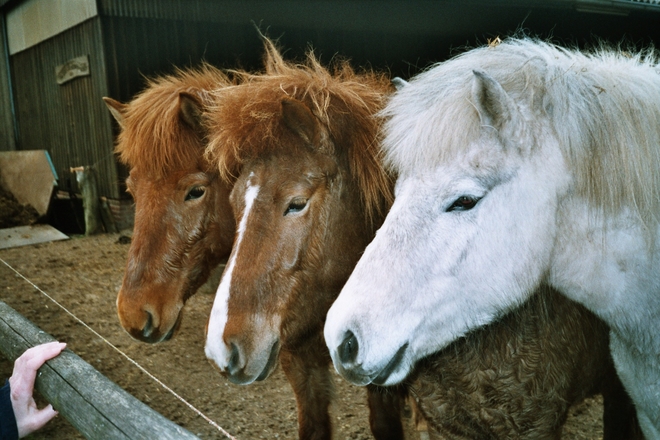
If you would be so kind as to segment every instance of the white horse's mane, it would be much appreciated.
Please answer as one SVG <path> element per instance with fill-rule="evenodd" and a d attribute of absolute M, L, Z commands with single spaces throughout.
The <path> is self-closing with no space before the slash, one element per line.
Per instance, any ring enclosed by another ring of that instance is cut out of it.
<path fill-rule="evenodd" d="M 383 146 L 386 162 L 396 171 L 404 174 L 430 168 L 467 147 L 480 136 L 480 118 L 471 101 L 473 70 L 479 69 L 496 79 L 517 104 L 536 142 L 533 147 L 543 147 L 544 137 L 538 127 L 544 125 L 554 132 L 576 182 L 576 191 L 609 214 L 628 208 L 637 214 L 648 226 L 658 224 L 660 216 L 660 73 L 657 55 L 651 50 L 635 53 L 603 48 L 589 53 L 566 49 L 545 42 L 524 38 L 507 40 L 495 47 L 487 46 L 469 51 L 446 62 L 437 64 L 411 80 L 409 84 L 395 94 L 383 112 L 385 135 Z"/>

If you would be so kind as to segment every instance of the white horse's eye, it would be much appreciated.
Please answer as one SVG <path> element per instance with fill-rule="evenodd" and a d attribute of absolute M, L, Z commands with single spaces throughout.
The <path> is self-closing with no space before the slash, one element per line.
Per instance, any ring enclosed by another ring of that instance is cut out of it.
<path fill-rule="evenodd" d="M 459 211 L 466 211 L 472 209 L 477 204 L 480 199 L 476 197 L 470 196 L 462 196 L 457 199 L 447 208 L 446 212 Z"/>

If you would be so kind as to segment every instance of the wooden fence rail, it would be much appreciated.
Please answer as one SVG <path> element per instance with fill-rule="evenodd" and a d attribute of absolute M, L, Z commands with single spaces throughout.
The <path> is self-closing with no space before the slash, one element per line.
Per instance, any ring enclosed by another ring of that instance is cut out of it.
<path fill-rule="evenodd" d="M 66 419 L 88 439 L 199 439 L 195 435 L 167 419 L 119 387 L 67 348 L 57 357 L 47 362 L 39 371 L 35 387 L 53 406 Z M 0 352 L 12 362 L 30 347 L 55 340 L 53 337 L 41 330 L 5 303 L 0 300 Z"/>

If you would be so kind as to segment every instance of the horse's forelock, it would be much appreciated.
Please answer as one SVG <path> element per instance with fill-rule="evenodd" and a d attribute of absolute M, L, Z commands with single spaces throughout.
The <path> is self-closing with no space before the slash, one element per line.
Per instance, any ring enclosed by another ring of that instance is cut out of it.
<path fill-rule="evenodd" d="M 196 69 L 180 69 L 174 74 L 148 80 L 147 87 L 128 104 L 124 116 L 124 129 L 119 135 L 115 151 L 119 156 L 120 161 L 132 168 L 138 168 L 151 175 L 161 179 L 173 169 L 196 165 L 204 151 L 198 135 L 182 121 L 179 114 L 180 110 L 179 93 L 184 92 L 199 94 L 201 102 L 208 103 L 208 92 L 216 88 L 221 88 L 229 85 L 229 79 L 219 70 L 206 64 Z"/>
<path fill-rule="evenodd" d="M 456 72 L 429 71 L 414 79 L 391 99 L 384 110 L 377 115 L 382 119 L 384 136 L 382 147 L 385 164 L 396 173 L 405 174 L 431 168 L 449 157 L 453 157 L 479 136 L 480 126 L 479 115 L 470 100 L 470 78 L 466 72 Z"/>
<path fill-rule="evenodd" d="M 324 68 L 310 50 L 305 63 L 299 64 L 285 61 L 272 43 L 266 43 L 265 73 L 240 75 L 243 82 L 238 86 L 215 91 L 214 106 L 208 114 L 207 122 L 209 139 L 206 155 L 209 160 L 217 164 L 222 175 L 230 180 L 238 174 L 242 163 L 251 158 L 277 148 L 286 132 L 282 124 L 281 102 L 284 97 L 295 98 L 305 103 L 328 131 L 337 148 L 343 149 L 348 158 L 352 172 L 357 181 L 370 217 L 392 201 L 390 180 L 377 157 L 378 131 L 378 122 L 373 116 L 383 105 L 386 93 L 391 89 L 386 77 L 372 72 L 356 73 L 346 61 L 338 61 L 329 69 Z"/>

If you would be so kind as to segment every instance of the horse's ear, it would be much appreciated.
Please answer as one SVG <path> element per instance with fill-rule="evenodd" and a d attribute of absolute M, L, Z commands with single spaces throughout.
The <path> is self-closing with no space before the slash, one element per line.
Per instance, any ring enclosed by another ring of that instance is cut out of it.
<path fill-rule="evenodd" d="M 396 77 L 392 78 L 391 83 L 395 88 L 397 91 L 402 89 L 409 84 L 408 82 L 403 79 L 399 77 Z"/>
<path fill-rule="evenodd" d="M 479 114 L 483 126 L 489 126 L 499 130 L 508 122 L 514 118 L 516 111 L 515 103 L 498 82 L 494 78 L 482 71 L 474 70 L 474 78 L 472 94 L 474 100 L 474 104 Z"/>
<path fill-rule="evenodd" d="M 187 92 L 179 92 L 179 116 L 188 126 L 198 133 L 202 133 L 204 131 L 202 118 L 204 105 L 201 99 L 196 94 Z"/>
<path fill-rule="evenodd" d="M 112 115 L 122 129 L 124 129 L 124 115 L 126 108 L 126 104 L 120 103 L 120 102 L 108 97 L 104 97 L 102 98 L 109 110 Z"/>
<path fill-rule="evenodd" d="M 321 129 L 319 121 L 305 104 L 295 99 L 285 97 L 282 101 L 282 111 L 284 123 L 304 140 L 309 145 L 318 147 Z"/>

